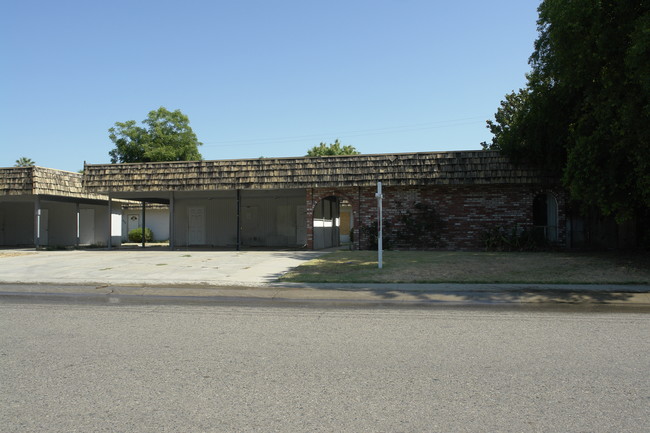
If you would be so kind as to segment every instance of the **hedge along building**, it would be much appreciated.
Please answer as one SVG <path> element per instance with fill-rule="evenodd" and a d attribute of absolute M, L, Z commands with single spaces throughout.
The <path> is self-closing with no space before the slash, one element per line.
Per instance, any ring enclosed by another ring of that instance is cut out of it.
<path fill-rule="evenodd" d="M 561 244 L 566 241 L 565 201 L 555 180 L 538 171 L 514 166 L 496 152 L 486 151 L 280 158 L 210 161 L 85 165 L 84 186 L 88 192 L 105 194 L 113 198 L 168 204 L 170 209 L 170 247 L 303 247 L 316 249 L 339 245 L 342 211 L 349 210 L 350 235 L 353 248 L 363 249 L 372 246 L 377 215 L 376 184 L 382 180 L 385 232 L 394 247 L 411 248 L 477 249 L 483 247 L 483 235 L 497 229 L 513 230 L 517 233 L 536 229 L 551 242 Z"/>
<path fill-rule="evenodd" d="M 83 191 L 81 174 L 34 166 L 24 167 L 0 168 L 0 246 L 53 246 L 106 245 L 109 241 L 110 226 L 120 220 L 119 213 L 113 215 L 109 210 L 108 197 Z"/>

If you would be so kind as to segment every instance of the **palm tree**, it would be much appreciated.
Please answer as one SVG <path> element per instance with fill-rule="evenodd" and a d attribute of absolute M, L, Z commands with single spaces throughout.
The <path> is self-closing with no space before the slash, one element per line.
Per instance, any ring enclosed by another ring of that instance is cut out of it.
<path fill-rule="evenodd" d="M 15 161 L 15 167 L 26 167 L 35 166 L 36 163 L 31 159 L 26 157 L 22 157 Z"/>

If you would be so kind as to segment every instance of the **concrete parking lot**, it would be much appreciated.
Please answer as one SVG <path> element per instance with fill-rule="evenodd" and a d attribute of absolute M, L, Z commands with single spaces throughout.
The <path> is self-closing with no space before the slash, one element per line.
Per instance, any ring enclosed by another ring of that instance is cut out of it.
<path fill-rule="evenodd" d="M 61 251 L 0 250 L 0 283 L 102 284 L 119 285 L 194 285 L 255 286 L 268 284 L 292 268 L 325 253 L 320 251 L 181 251 L 133 249 L 129 250 L 83 250 Z"/>

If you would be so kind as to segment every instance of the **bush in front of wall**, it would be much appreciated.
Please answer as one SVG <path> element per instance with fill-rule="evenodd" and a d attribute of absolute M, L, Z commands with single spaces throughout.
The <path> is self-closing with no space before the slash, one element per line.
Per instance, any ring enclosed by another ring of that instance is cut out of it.
<path fill-rule="evenodd" d="M 138 243 L 142 242 L 142 228 L 138 228 L 131 230 L 128 234 L 128 238 L 130 242 L 133 242 Z M 144 228 L 145 236 L 145 241 L 150 243 L 153 239 L 153 235 L 152 231 L 148 228 Z"/>
<path fill-rule="evenodd" d="M 534 230 L 527 230 L 518 226 L 508 227 L 498 226 L 500 227 L 492 227 L 484 230 L 481 236 L 486 251 L 496 251 L 500 252 L 507 251 L 542 251 L 549 248 L 548 242 L 544 239 L 544 234 Z"/>
<path fill-rule="evenodd" d="M 374 221 L 368 225 L 361 226 L 361 233 L 362 237 L 365 241 L 367 243 L 366 247 L 370 250 L 374 250 L 378 249 L 378 225 L 377 221 Z M 391 224 L 388 222 L 384 222 L 382 229 L 382 245 L 383 249 L 388 250 L 392 248 L 392 239 L 388 235 L 391 230 Z"/>

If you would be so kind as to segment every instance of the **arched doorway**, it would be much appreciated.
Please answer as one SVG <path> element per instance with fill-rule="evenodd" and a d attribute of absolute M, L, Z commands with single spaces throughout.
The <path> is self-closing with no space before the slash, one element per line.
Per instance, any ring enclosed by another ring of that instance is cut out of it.
<path fill-rule="evenodd" d="M 544 239 L 550 242 L 557 242 L 558 238 L 558 206 L 557 201 L 554 195 L 550 193 L 541 193 L 536 195 L 533 201 L 533 225 L 536 231 L 537 231 L 542 235 Z"/>
<path fill-rule="evenodd" d="M 340 246 L 340 225 L 341 221 L 340 216 L 341 199 L 334 196 L 329 196 L 324 198 L 315 206 L 313 214 L 313 227 L 314 249 L 322 249 Z"/>
<path fill-rule="evenodd" d="M 354 243 L 354 239 L 352 234 L 354 230 L 354 213 L 353 206 L 347 199 L 333 195 L 330 195 L 319 201 L 314 208 L 313 217 L 314 240 L 313 247 L 316 250 L 327 248 L 337 247 Z"/>

